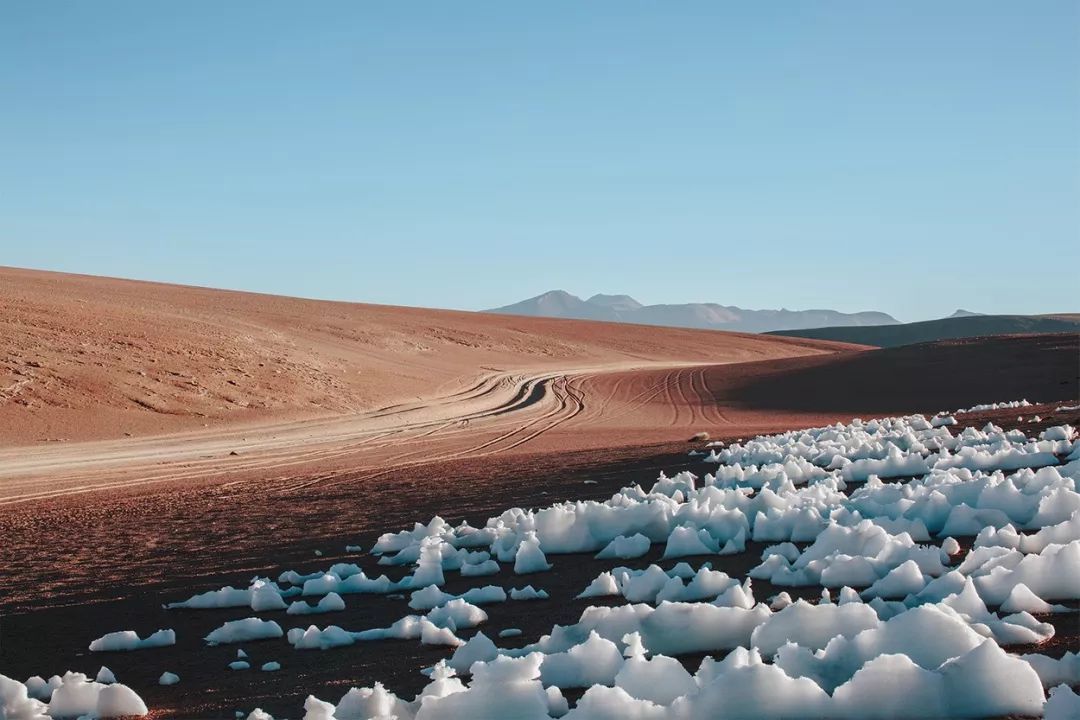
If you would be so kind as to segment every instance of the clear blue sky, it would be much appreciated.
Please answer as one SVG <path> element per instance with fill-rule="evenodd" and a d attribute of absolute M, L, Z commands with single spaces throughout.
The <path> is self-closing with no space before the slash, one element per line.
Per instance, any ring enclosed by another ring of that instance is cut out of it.
<path fill-rule="evenodd" d="M 581 294 L 627 292 L 643 302 L 713 301 L 750 307 L 881 309 L 908 321 L 947 314 L 959 306 L 983 312 L 1079 311 L 1077 274 L 1080 267 L 1080 2 L 616 2 L 470 3 L 95 2 L 6 1 L 0 8 L 0 264 L 150 279 L 337 299 L 473 309 L 505 304 L 557 287 Z"/>

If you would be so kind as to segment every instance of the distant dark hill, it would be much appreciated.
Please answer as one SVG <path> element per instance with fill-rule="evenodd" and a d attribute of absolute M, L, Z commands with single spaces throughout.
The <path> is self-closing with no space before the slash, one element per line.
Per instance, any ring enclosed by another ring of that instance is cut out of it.
<path fill-rule="evenodd" d="M 1017 315 L 968 315 L 935 320 L 886 326 L 828 327 L 794 330 L 777 330 L 767 334 L 838 341 L 882 347 L 891 347 L 942 340 L 1017 334 L 1068 333 L 1080 333 L 1080 315 L 1031 316 Z"/>
<path fill-rule="evenodd" d="M 986 401 L 978 398 L 1027 399 L 1033 402 L 1069 401 L 1078 398 L 1078 376 L 1077 359 L 1080 355 L 1080 334 L 1059 333 L 1053 334 L 963 338 L 871 351 L 772 361 L 744 366 L 717 366 L 716 373 L 730 377 L 726 382 L 708 377 L 709 386 L 723 391 L 723 400 L 728 406 L 785 411 L 849 412 L 871 417 L 972 406 Z M 740 376 L 740 367 L 753 368 L 745 378 Z"/>
<path fill-rule="evenodd" d="M 578 297 L 562 290 L 553 290 L 520 302 L 490 311 L 505 314 L 566 318 L 617 321 L 616 310 L 603 303 L 591 303 L 582 300 Z"/>
<path fill-rule="evenodd" d="M 719 330 L 756 333 L 777 330 L 832 326 L 895 324 L 896 320 L 888 314 L 877 312 L 844 313 L 827 309 L 801 310 L 774 309 L 752 310 L 713 303 L 694 303 L 643 305 L 630 296 L 597 294 L 585 300 L 561 290 L 555 290 L 514 304 L 486 311 L 491 313 L 547 317 L 555 317 L 687 328 Z"/>

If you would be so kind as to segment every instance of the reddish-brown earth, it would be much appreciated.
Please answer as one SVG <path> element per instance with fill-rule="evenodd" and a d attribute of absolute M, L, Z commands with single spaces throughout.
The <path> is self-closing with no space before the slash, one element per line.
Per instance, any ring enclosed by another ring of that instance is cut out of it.
<path fill-rule="evenodd" d="M 350 686 L 385 680 L 397 691 L 412 692 L 424 681 L 416 671 L 446 653 L 411 642 L 384 642 L 319 653 L 293 652 L 280 642 L 244 644 L 254 662 L 282 661 L 280 673 L 233 673 L 225 668 L 236 648 L 202 648 L 200 638 L 223 621 L 249 615 L 245 610 L 164 612 L 160 603 L 285 569 L 312 570 L 343 559 L 370 566 L 371 558 L 343 553 L 345 544 L 371 545 L 377 535 L 440 515 L 477 522 L 509 506 L 536 506 L 567 498 L 601 498 L 627 483 L 652 481 L 660 470 L 705 469 L 686 456 L 686 438 L 700 430 L 722 439 L 868 416 L 946 409 L 1020 398 L 1053 403 L 1023 411 L 1051 423 L 1080 421 L 1080 414 L 1056 413 L 1057 404 L 1076 404 L 1080 337 L 1065 335 L 975 339 L 880 351 L 768 337 L 332 303 L 0 269 L 0 482 L 0 672 L 17 677 L 110 666 L 164 717 L 222 717 L 257 705 L 295 717 L 308 691 L 334 701 Z M 520 626 L 529 642 L 558 622 L 574 622 L 584 604 L 570 600 L 604 564 L 580 556 L 554 556 L 559 571 L 534 578 L 553 593 L 553 601 L 494 605 L 487 631 Z M 116 629 L 152 630 L 175 627 L 177 647 L 127 654 L 88 654 L 89 640 Z M 353 595 L 332 622 L 354 629 L 386 625 L 406 613 L 404 602 Z M 1016 411 L 964 416 L 964 422 L 1015 425 Z M 1076 648 L 1076 631 L 1064 619 L 1052 653 Z M 732 573 L 757 560 L 754 551 L 713 564 Z M 181 675 L 181 685 L 161 689 L 155 679 L 166 669 Z M 489 582 L 519 586 L 532 579 L 499 576 Z"/>
<path fill-rule="evenodd" d="M 309 572 L 339 561 L 359 563 L 369 574 L 386 572 L 371 556 L 343 552 L 346 543 L 370 547 L 380 532 L 408 527 L 437 513 L 454 522 L 464 519 L 476 524 L 510 506 L 538 507 L 562 498 L 603 499 L 627 483 L 651 484 L 661 470 L 707 472 L 710 467 L 685 455 L 691 445 L 681 442 L 619 451 L 586 451 L 438 462 L 375 481 L 358 477 L 327 487 L 317 485 L 302 496 L 263 491 L 256 485 L 161 486 L 108 499 L 73 495 L 36 504 L 24 503 L 0 510 L 0 532 L 16 541 L 8 548 L 14 558 L 31 557 L 35 562 L 11 564 L 0 632 L 0 672 L 19 678 L 71 668 L 93 674 L 104 663 L 141 693 L 158 717 L 229 717 L 234 710 L 261 706 L 279 715 L 296 716 L 308 692 L 335 702 L 348 688 L 382 681 L 402 695 L 412 695 L 427 681 L 417 671 L 448 655 L 448 650 L 423 646 L 414 641 L 386 641 L 324 651 L 294 651 L 282 641 L 242 643 L 255 665 L 277 659 L 284 667 L 279 673 L 228 671 L 237 646 L 206 648 L 200 639 L 224 621 L 251 616 L 250 610 L 164 611 L 160 604 L 228 584 L 242 587 L 254 574 L 275 576 L 285 568 Z M 589 602 L 572 599 L 599 571 L 618 565 L 641 567 L 658 560 L 660 547 L 634 561 L 597 561 L 586 555 L 552 555 L 556 572 L 520 577 L 507 570 L 489 578 L 462 579 L 451 573 L 446 589 L 455 593 L 480 583 L 519 587 L 530 582 L 551 592 L 552 600 L 487 605 L 490 621 L 479 628 L 490 635 L 508 626 L 523 629 L 523 637 L 502 644 L 533 642 L 555 624 L 574 623 Z M 280 613 L 262 614 L 286 628 L 331 623 L 350 629 L 385 627 L 409 612 L 404 601 L 374 596 L 346 596 L 347 611 L 318 618 L 297 618 Z M 177 630 L 177 646 L 130 653 L 88 653 L 89 641 L 116 629 L 135 629 L 144 635 L 163 626 Z M 1080 412 L 1057 413 L 1051 404 L 1028 409 L 1043 414 L 1042 423 L 1015 425 L 1015 410 L 966 416 L 974 427 L 990 421 L 1031 432 L 1061 422 L 1080 423 Z M 1056 625 L 1059 635 L 1044 646 L 1013 649 L 1057 655 L 1080 648 L 1080 630 L 1074 616 L 1039 617 Z M 740 576 L 758 562 L 762 545 L 752 543 L 742 555 L 691 559 L 712 561 L 715 568 Z M 155 679 L 165 670 L 181 675 L 181 686 L 159 687 Z M 762 599 L 776 592 L 767 582 L 754 582 L 755 593 Z M 795 596 L 815 596 L 818 588 L 783 588 Z M 701 657 L 684 659 L 694 668 Z"/>
<path fill-rule="evenodd" d="M 440 406 L 482 396 L 478 407 L 496 406 L 489 394 L 504 398 L 508 383 L 477 387 L 486 379 L 509 377 L 519 384 L 523 376 L 573 374 L 579 370 L 603 371 L 625 367 L 733 362 L 814 354 L 855 346 L 750 335 L 324 301 L 0 267 L 0 446 L 112 439 L 248 425 L 348 416 L 407 406 L 413 410 L 408 422 L 439 416 Z M 429 406 L 436 412 L 418 412 L 417 404 Z"/>
<path fill-rule="evenodd" d="M 442 459 L 537 451 L 552 430 L 569 428 L 572 441 L 558 440 L 558 450 L 598 446 L 589 432 L 597 419 L 618 419 L 622 445 L 681 437 L 703 419 L 689 413 L 669 418 L 671 402 L 707 402 L 707 388 L 689 382 L 702 372 L 689 367 L 833 353 L 853 347 L 833 343 L 726 333 L 316 301 L 157 284 L 7 269 L 0 273 L 0 503 L 21 502 L 94 489 L 118 490 L 156 482 L 254 479 L 305 483 L 310 475 L 405 466 Z M 616 382 L 586 388 L 595 378 L 618 378 L 628 373 L 637 378 L 624 386 Z"/>

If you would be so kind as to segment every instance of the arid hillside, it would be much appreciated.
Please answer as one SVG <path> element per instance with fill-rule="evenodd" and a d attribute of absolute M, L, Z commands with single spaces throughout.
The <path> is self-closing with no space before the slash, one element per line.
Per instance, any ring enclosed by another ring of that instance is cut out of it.
<path fill-rule="evenodd" d="M 321 301 L 0 267 L 0 446 L 117 438 L 217 427 L 225 423 L 268 422 L 354 413 L 454 392 L 486 374 L 510 371 L 631 366 L 662 362 L 722 363 L 817 354 L 840 346 L 833 343 L 698 331 Z"/>

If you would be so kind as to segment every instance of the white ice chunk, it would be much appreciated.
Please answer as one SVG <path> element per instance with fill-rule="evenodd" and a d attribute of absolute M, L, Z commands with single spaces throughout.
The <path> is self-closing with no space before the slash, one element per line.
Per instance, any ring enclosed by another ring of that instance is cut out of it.
<path fill-rule="evenodd" d="M 252 617 L 244 619 L 226 622 L 218 628 L 210 632 L 204 639 L 209 645 L 217 645 L 283 637 L 284 633 L 277 622 Z"/>
<path fill-rule="evenodd" d="M 160 629 L 141 640 L 135 631 L 120 631 L 109 633 L 91 642 L 89 650 L 93 652 L 120 651 L 128 651 L 169 646 L 176 644 L 176 632 L 171 629 Z"/>

